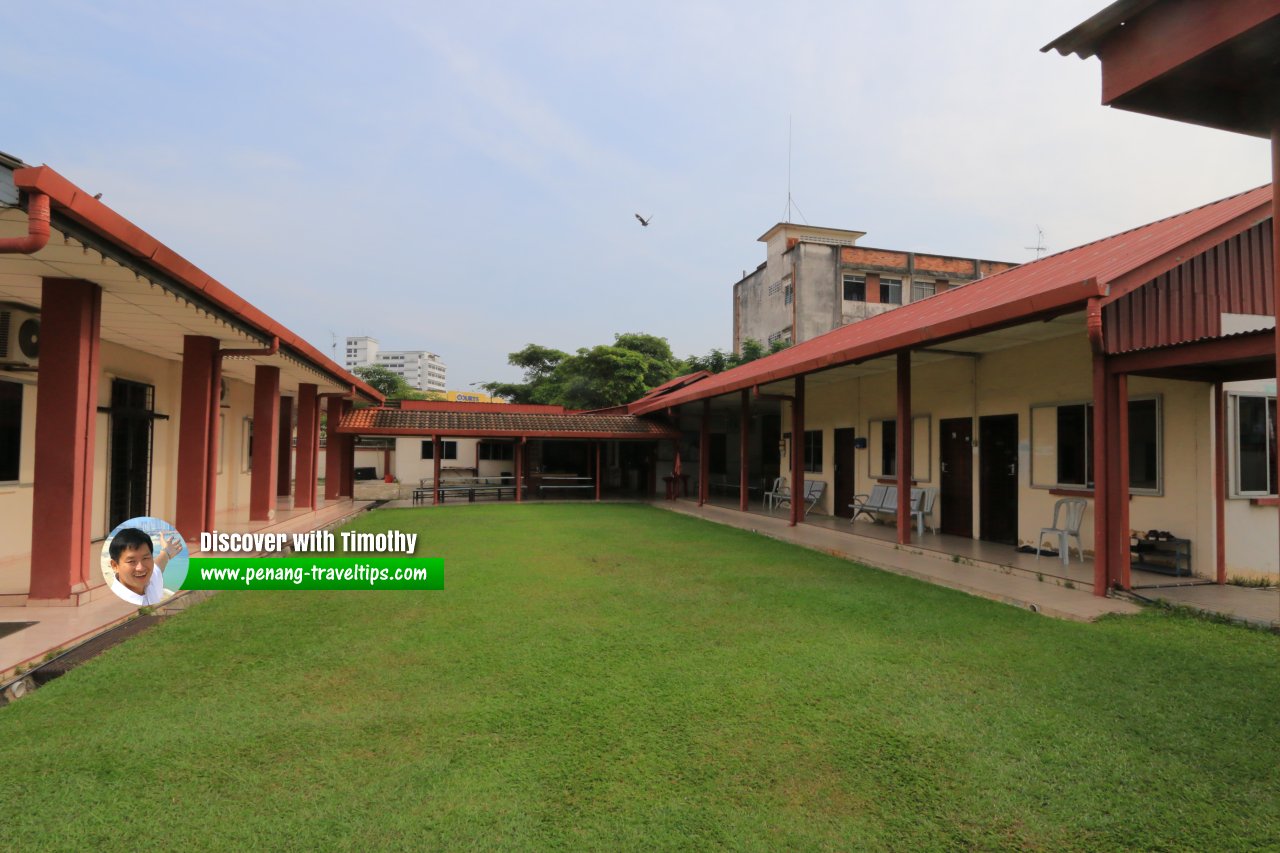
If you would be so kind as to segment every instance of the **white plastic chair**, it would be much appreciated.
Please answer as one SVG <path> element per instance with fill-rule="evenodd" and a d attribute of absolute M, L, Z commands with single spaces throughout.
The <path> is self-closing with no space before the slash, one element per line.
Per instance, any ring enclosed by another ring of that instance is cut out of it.
<path fill-rule="evenodd" d="M 925 528 L 925 519 L 932 514 L 936 498 L 937 490 L 930 488 L 912 489 L 911 514 L 916 522 L 917 534 L 923 536 Z"/>
<path fill-rule="evenodd" d="M 790 494 L 783 477 L 779 477 L 774 480 L 772 488 L 764 493 L 764 500 L 766 507 L 770 512 L 784 500 L 788 500 Z"/>
<path fill-rule="evenodd" d="M 1079 558 L 1083 563 L 1083 550 L 1080 535 L 1080 529 L 1087 504 L 1087 500 L 1080 498 L 1062 498 L 1055 503 L 1052 527 L 1041 528 L 1036 547 L 1036 560 L 1040 559 L 1040 547 L 1046 537 L 1056 537 L 1058 541 L 1058 551 L 1064 567 L 1070 564 L 1069 538 L 1075 538 Z M 1065 516 L 1060 523 L 1060 515 Z"/>

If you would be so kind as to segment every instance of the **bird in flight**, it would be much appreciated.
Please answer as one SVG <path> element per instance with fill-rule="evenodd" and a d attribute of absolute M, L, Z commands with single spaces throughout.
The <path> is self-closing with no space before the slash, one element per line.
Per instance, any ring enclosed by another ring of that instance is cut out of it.
<path fill-rule="evenodd" d="M 653 217 L 651 214 L 647 219 L 637 213 L 633 215 L 639 222 L 643 226 L 647 228 Z"/>

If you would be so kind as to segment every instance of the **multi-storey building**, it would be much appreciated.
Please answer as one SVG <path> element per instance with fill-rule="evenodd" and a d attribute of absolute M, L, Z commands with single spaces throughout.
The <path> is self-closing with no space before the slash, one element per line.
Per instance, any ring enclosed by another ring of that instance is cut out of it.
<path fill-rule="evenodd" d="M 438 354 L 425 351 L 381 351 L 377 340 L 368 336 L 351 336 L 346 339 L 345 362 L 347 369 L 371 365 L 386 367 L 404 378 L 409 385 L 419 390 L 444 393 L 446 389 L 447 367 Z"/>
<path fill-rule="evenodd" d="M 778 223 L 758 239 L 767 245 L 766 261 L 734 285 L 733 348 L 740 353 L 743 340 L 754 339 L 767 345 L 779 340 L 791 343 L 802 342 L 842 326 L 1015 266 L 1011 263 L 857 246 L 857 242 L 866 232 Z"/>

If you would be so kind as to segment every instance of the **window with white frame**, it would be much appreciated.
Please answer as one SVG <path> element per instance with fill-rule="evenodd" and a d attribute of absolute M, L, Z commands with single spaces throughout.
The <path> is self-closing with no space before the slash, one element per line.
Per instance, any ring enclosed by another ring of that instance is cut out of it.
<path fill-rule="evenodd" d="M 1031 407 L 1032 453 L 1032 487 L 1087 490 L 1094 489 L 1094 451 L 1093 404 L 1088 402 L 1036 405 Z M 1129 489 L 1133 494 L 1162 494 L 1162 402 L 1159 396 L 1130 398 L 1128 405 L 1129 459 Z"/>
<path fill-rule="evenodd" d="M 457 459 L 457 441 L 441 441 L 440 443 L 442 448 L 441 459 L 446 460 Z M 421 459 L 427 460 L 434 459 L 434 450 L 433 441 L 424 439 L 421 443 Z"/>
<path fill-rule="evenodd" d="M 902 280 L 893 278 L 881 278 L 880 283 L 880 302 L 886 304 L 902 304 Z"/>
<path fill-rule="evenodd" d="M 847 301 L 866 301 L 866 280 L 864 275 L 845 274 L 842 276 L 843 292 L 843 299 Z"/>
<path fill-rule="evenodd" d="M 1277 495 L 1277 402 L 1274 396 L 1242 393 L 1230 395 L 1228 436 L 1231 454 L 1231 492 L 1233 497 L 1267 497 Z"/>
<path fill-rule="evenodd" d="M 514 457 L 514 443 L 501 443 L 483 442 L 478 445 L 478 459 L 484 461 L 512 461 Z M 460 401 L 464 395 L 459 395 Z"/>
<path fill-rule="evenodd" d="M 926 298 L 935 294 L 938 283 L 934 280 L 923 280 L 917 279 L 912 281 L 912 288 L 911 301 L 915 301 Z"/>

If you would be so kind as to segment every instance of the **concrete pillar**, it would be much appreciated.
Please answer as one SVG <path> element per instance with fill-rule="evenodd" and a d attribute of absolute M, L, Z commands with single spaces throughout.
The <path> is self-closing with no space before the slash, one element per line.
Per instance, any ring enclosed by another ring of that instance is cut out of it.
<path fill-rule="evenodd" d="M 279 419 L 277 451 L 277 497 L 289 497 L 292 492 L 293 468 L 293 397 L 281 397 L 279 401 Z"/>
<path fill-rule="evenodd" d="M 749 510 L 749 452 L 748 448 L 749 440 L 749 403 L 750 393 L 748 389 L 743 389 L 741 393 L 740 430 L 739 454 L 740 458 L 739 473 L 740 494 L 739 509 L 744 512 Z"/>
<path fill-rule="evenodd" d="M 180 411 L 176 494 L 175 527 L 186 539 L 197 539 L 210 520 L 208 512 L 210 494 L 216 495 L 212 479 L 216 478 L 216 438 L 213 427 L 219 414 L 220 370 L 217 339 L 187 334 L 184 338 Z M 214 478 L 210 473 L 210 457 L 214 464 Z"/>
<path fill-rule="evenodd" d="M 897 406 L 896 423 L 897 467 L 896 476 L 898 496 L 897 509 L 897 540 L 899 544 L 909 544 L 911 539 L 911 498 L 913 459 L 912 446 L 911 365 L 909 350 L 897 354 Z"/>
<path fill-rule="evenodd" d="M 90 565 L 96 562 L 90 548 L 95 425 L 96 419 L 101 307 L 101 288 L 87 281 L 47 278 L 42 280 L 42 349 L 37 377 L 36 430 L 29 600 L 65 600 L 88 586 Z"/>
<path fill-rule="evenodd" d="M 1215 518 L 1215 558 L 1216 580 L 1218 584 L 1226 584 L 1226 563 L 1225 544 L 1226 534 L 1225 511 L 1227 480 L 1226 427 L 1226 417 L 1223 384 L 1216 381 L 1212 387 L 1214 420 L 1214 496 Z"/>
<path fill-rule="evenodd" d="M 804 507 L 804 453 L 805 411 L 805 376 L 797 376 L 794 381 L 794 397 L 792 404 L 791 478 L 790 488 L 791 500 L 789 526 L 796 526 L 803 517 Z"/>
<path fill-rule="evenodd" d="M 433 494 L 432 501 L 433 505 L 437 505 L 440 501 L 441 492 L 440 484 L 442 444 L 439 435 L 432 436 L 433 456 Z"/>
<path fill-rule="evenodd" d="M 339 497 L 353 498 L 354 488 L 354 456 L 356 439 L 354 435 L 344 434 L 339 436 L 342 442 L 341 449 L 342 458 L 341 473 L 341 480 L 339 486 Z M 345 416 L 353 409 L 353 402 L 348 399 L 343 399 L 341 409 L 341 415 Z"/>
<path fill-rule="evenodd" d="M 702 407 L 699 436 L 699 468 L 698 505 L 701 506 L 705 504 L 708 498 L 709 456 L 709 440 L 710 398 L 702 400 Z"/>
<path fill-rule="evenodd" d="M 255 370 L 253 422 L 253 451 L 250 484 L 250 520 L 265 521 L 274 518 L 277 502 L 277 479 L 279 475 L 279 441 L 281 409 L 280 386 L 280 368 L 270 365 L 256 365 Z"/>
<path fill-rule="evenodd" d="M 341 420 L 344 401 L 339 397 L 330 396 L 326 402 L 326 480 L 324 496 L 327 501 L 337 500 L 341 494 L 342 470 L 344 465 L 343 438 L 336 431 Z"/>
<path fill-rule="evenodd" d="M 297 441 L 296 478 L 294 508 L 316 508 L 317 482 L 319 401 L 316 384 L 302 383 L 299 387 L 297 416 L 298 422 Z"/>
<path fill-rule="evenodd" d="M 524 441 L 521 439 L 516 441 L 514 449 L 515 485 L 515 501 L 518 503 L 522 502 L 523 481 Z"/>

